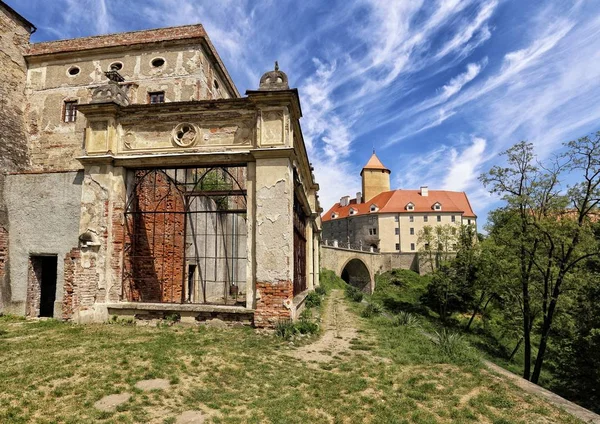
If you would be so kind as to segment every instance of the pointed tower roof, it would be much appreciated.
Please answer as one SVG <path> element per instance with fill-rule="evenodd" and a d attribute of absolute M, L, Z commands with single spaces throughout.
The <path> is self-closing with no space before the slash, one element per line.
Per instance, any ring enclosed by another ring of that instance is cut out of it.
<path fill-rule="evenodd" d="M 384 166 L 376 154 L 374 150 L 373 153 L 366 165 L 363 168 L 363 170 L 368 169 L 380 170 L 384 170 L 388 172 L 388 173 L 392 172 L 385 166 Z M 361 170 L 361 174 L 362 176 L 362 172 Z"/>

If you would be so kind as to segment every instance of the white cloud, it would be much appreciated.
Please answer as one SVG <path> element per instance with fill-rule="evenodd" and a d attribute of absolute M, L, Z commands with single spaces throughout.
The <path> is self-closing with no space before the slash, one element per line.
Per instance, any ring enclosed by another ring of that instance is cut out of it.
<path fill-rule="evenodd" d="M 477 185 L 477 179 L 480 173 L 482 164 L 486 159 L 485 153 L 486 145 L 486 139 L 478 137 L 472 137 L 471 144 L 461 151 L 454 147 L 450 149 L 448 163 L 444 167 L 447 172 L 442 184 L 442 189 L 460 191 L 464 191 Z"/>

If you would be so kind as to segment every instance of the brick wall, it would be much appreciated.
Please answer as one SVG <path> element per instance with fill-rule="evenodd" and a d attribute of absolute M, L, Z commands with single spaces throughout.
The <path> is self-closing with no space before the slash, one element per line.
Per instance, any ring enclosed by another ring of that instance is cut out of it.
<path fill-rule="evenodd" d="M 71 319 L 75 311 L 92 306 L 96 300 L 99 277 L 96 268 L 95 258 L 91 258 L 89 266 L 84 268 L 81 263 L 81 254 L 80 250 L 74 248 L 65 256 L 64 265 L 63 305 L 62 318 L 66 320 Z"/>
<path fill-rule="evenodd" d="M 126 249 L 124 285 L 126 297 L 129 301 L 156 302 L 181 302 L 183 297 L 184 236 L 185 224 L 184 203 L 181 195 L 162 172 L 152 172 L 137 184 L 135 194 L 137 198 L 136 210 L 142 212 L 128 216 L 126 242 L 130 244 L 130 248 Z M 136 171 L 138 179 L 146 171 Z"/>
<path fill-rule="evenodd" d="M 284 302 L 291 302 L 293 298 L 293 283 L 290 281 L 281 281 L 276 283 L 256 282 L 257 296 L 261 297 L 257 300 L 254 318 L 254 324 L 258 327 L 274 327 L 279 321 L 291 318 L 291 310 L 284 306 Z"/>

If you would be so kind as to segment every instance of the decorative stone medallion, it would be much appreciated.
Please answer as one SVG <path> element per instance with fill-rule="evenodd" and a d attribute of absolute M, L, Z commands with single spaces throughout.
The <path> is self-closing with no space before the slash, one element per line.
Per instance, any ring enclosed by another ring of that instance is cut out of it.
<path fill-rule="evenodd" d="M 196 126 L 190 123 L 180 123 L 174 128 L 172 132 L 172 136 L 173 142 L 177 145 L 181 147 L 190 147 L 194 145 L 198 137 L 199 132 Z"/>

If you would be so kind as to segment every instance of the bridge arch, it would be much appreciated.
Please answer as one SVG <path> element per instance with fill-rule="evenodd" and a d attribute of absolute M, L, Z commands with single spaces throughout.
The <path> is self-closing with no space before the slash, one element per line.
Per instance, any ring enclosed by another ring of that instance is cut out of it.
<path fill-rule="evenodd" d="M 342 265 L 337 274 L 339 276 L 347 283 L 363 291 L 371 293 L 374 288 L 374 277 L 371 268 L 361 258 L 355 257 L 349 257 Z"/>

